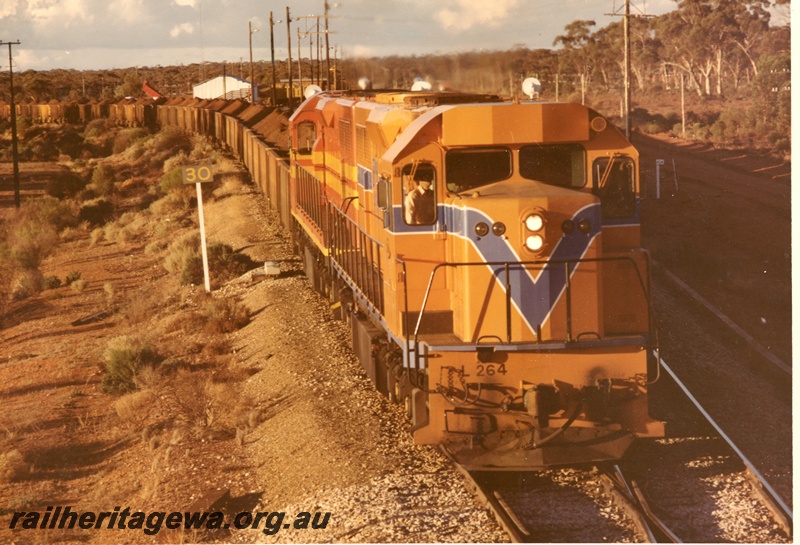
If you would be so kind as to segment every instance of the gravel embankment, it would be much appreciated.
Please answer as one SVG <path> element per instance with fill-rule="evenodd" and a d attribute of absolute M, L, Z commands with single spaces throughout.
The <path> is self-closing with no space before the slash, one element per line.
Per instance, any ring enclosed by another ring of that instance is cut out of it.
<path fill-rule="evenodd" d="M 310 289 L 283 233 L 255 190 L 244 188 L 242 193 L 219 203 L 232 213 L 216 214 L 219 223 L 212 226 L 216 234 L 259 261 L 279 261 L 282 275 L 253 284 L 250 273 L 225 287 L 219 295 L 238 297 L 253 311 L 251 323 L 232 337 L 239 365 L 250 374 L 243 392 L 260 408 L 263 422 L 243 438 L 246 456 L 241 466 L 255 468 L 241 485 L 260 495 L 254 511 L 286 511 L 287 520 L 302 511 L 332 513 L 326 529 L 308 530 L 281 529 L 276 535 L 265 535 L 263 528 L 232 534 L 229 539 L 239 542 L 496 542 L 508 539 L 485 508 L 479 504 L 448 460 L 433 447 L 413 446 L 403 411 L 376 392 L 349 348 L 348 327 L 333 318 L 324 300 Z"/>

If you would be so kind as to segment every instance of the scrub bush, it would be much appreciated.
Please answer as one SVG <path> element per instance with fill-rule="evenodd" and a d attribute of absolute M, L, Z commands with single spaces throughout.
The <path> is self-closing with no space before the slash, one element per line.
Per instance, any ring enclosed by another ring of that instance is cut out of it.
<path fill-rule="evenodd" d="M 107 393 L 123 393 L 137 390 L 137 377 L 144 368 L 155 368 L 161 364 L 164 358 L 145 341 L 128 336 L 120 336 L 110 340 L 104 354 L 105 373 L 101 380 L 101 389 Z"/>

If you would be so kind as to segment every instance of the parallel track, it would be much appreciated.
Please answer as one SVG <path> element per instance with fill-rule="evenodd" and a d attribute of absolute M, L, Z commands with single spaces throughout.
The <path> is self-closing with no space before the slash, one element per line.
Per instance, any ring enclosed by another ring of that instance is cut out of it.
<path fill-rule="evenodd" d="M 692 394 L 684 383 L 679 379 L 675 373 L 664 361 L 659 358 L 659 363 L 662 369 L 667 373 L 705 419 L 728 445 L 743 463 L 755 493 L 772 513 L 776 521 L 788 536 L 793 536 L 793 515 L 792 510 L 739 448 L 722 429 Z"/>

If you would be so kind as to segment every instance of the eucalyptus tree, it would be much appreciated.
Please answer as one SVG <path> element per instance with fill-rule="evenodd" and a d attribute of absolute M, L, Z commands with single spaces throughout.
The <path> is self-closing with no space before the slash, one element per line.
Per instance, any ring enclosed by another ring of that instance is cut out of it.
<path fill-rule="evenodd" d="M 723 7 L 731 11 L 731 15 L 737 23 L 738 31 L 731 34 L 728 39 L 739 48 L 750 64 L 754 76 L 758 76 L 757 50 L 769 32 L 771 15 L 767 9 L 772 3 L 766 0 L 756 0 L 736 1 L 728 0 Z"/>
<path fill-rule="evenodd" d="M 572 65 L 581 82 L 582 102 L 585 97 L 586 86 L 593 66 L 593 51 L 591 47 L 595 41 L 590 28 L 595 26 L 596 22 L 592 20 L 576 20 L 565 26 L 566 33 L 555 38 L 553 45 L 562 45 L 563 49 L 560 54 L 566 64 Z"/>
<path fill-rule="evenodd" d="M 711 95 L 710 76 L 714 66 L 714 60 L 709 41 L 709 33 L 713 35 L 714 31 L 707 26 L 713 12 L 713 7 L 708 0 L 681 0 L 677 9 L 658 18 L 656 27 L 663 49 L 661 54 L 665 64 L 683 72 L 689 78 L 689 87 L 697 92 L 698 96 Z"/>

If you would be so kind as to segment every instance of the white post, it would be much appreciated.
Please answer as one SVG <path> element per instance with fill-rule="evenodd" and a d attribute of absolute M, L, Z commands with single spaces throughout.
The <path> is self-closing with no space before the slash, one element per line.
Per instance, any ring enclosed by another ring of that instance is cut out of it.
<path fill-rule="evenodd" d="M 656 199 L 659 200 L 660 198 L 660 167 L 665 164 L 665 161 L 661 159 L 657 159 L 656 162 Z"/>
<path fill-rule="evenodd" d="M 196 186 L 198 204 L 199 222 L 201 241 L 201 248 L 204 276 L 205 292 L 210 293 L 211 292 L 208 260 L 205 229 L 204 224 L 203 202 L 202 195 L 201 183 L 197 181 Z"/>

